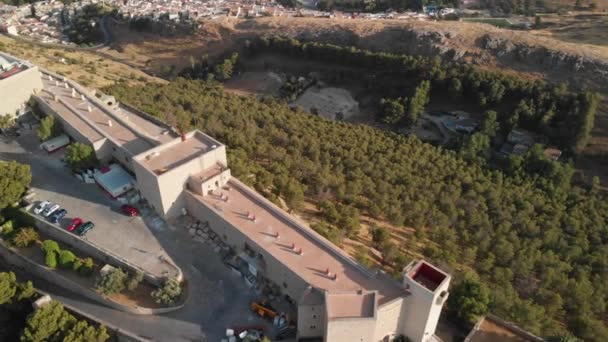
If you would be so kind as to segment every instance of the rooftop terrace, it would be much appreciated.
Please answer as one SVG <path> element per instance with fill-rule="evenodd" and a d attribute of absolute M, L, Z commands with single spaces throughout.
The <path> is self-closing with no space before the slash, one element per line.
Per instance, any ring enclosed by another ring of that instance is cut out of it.
<path fill-rule="evenodd" d="M 370 318 L 374 317 L 375 311 L 375 294 L 372 292 L 352 292 L 348 293 L 342 293 L 326 294 L 326 300 L 327 310 L 329 319 L 336 318 L 341 318 L 364 317 Z"/>
<path fill-rule="evenodd" d="M 227 187 L 204 197 L 189 193 L 222 216 L 235 227 L 312 286 L 332 292 L 342 292 L 362 290 L 378 291 L 378 301 L 380 305 L 408 293 L 397 282 L 383 275 L 375 275 L 364 269 L 344 252 L 309 228 L 297 222 L 285 212 L 252 190 L 233 178 L 227 183 Z M 345 313 L 336 313 L 347 315 L 351 312 L 362 309 L 349 308 Z"/>
<path fill-rule="evenodd" d="M 220 143 L 208 136 L 198 131 L 194 131 L 187 134 L 185 142 L 175 138 L 173 142 L 164 144 L 152 150 L 147 153 L 136 158 L 142 165 L 151 171 L 159 175 L 197 157 L 221 145 Z"/>

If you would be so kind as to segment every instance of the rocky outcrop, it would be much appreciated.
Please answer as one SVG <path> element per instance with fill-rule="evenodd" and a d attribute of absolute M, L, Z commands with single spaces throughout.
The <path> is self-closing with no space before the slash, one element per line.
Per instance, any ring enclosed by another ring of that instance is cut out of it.
<path fill-rule="evenodd" d="M 486 34 L 479 39 L 479 43 L 481 48 L 496 58 L 499 63 L 514 68 L 532 72 L 540 72 L 549 74 L 552 79 L 567 81 L 575 86 L 589 85 L 591 83 L 599 87 L 604 91 L 608 91 L 608 60 L 601 60 L 580 55 L 570 53 L 560 50 L 556 50 L 541 46 L 532 46 L 525 44 L 517 44 L 507 39 Z"/>
<path fill-rule="evenodd" d="M 310 18 L 266 18 L 253 21 L 230 23 L 236 36 L 245 33 L 251 36 L 278 35 L 293 37 L 305 41 L 312 40 L 342 45 L 352 45 L 369 50 L 432 56 L 441 56 L 444 60 L 461 61 L 482 65 L 492 66 L 537 74 L 556 82 L 566 82 L 575 87 L 584 87 L 588 86 L 608 92 L 608 56 L 592 47 L 568 43 L 537 35 L 532 32 L 499 29 L 491 26 L 477 23 L 412 21 L 315 20 Z"/>

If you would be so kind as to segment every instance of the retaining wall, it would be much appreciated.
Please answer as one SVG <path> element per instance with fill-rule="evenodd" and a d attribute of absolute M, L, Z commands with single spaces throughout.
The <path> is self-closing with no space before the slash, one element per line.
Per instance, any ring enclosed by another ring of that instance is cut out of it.
<path fill-rule="evenodd" d="M 122 268 L 130 272 L 139 272 L 143 273 L 146 280 L 154 285 L 159 286 L 165 281 L 165 277 L 158 277 L 147 272 L 123 258 L 94 244 L 92 241 L 86 241 L 82 238 L 74 234 L 52 224 L 34 215 L 29 215 L 35 219 L 37 228 L 44 234 L 55 240 L 66 244 L 72 247 L 79 253 L 93 258 L 108 264 Z"/>
<path fill-rule="evenodd" d="M 5 245 L 4 241 L 0 240 L 0 255 L 10 264 L 20 268 L 33 275 L 61 287 L 112 308 L 125 312 L 138 315 L 155 315 L 174 311 L 183 307 L 184 302 L 177 306 L 165 308 L 147 308 L 136 306 L 126 306 L 111 300 L 103 296 L 92 289 L 86 288 L 66 277 L 45 266 L 41 265 L 11 249 Z"/>

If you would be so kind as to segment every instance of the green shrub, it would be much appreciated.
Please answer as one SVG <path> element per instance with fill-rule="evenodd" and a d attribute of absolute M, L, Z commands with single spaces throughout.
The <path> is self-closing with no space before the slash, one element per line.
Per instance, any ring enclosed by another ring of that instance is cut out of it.
<path fill-rule="evenodd" d="M 35 290 L 32 282 L 28 280 L 27 282 L 21 283 L 17 285 L 18 291 L 17 300 L 21 300 L 30 298 L 31 297 L 35 294 Z"/>
<path fill-rule="evenodd" d="M 49 267 L 54 269 L 57 265 L 56 254 L 56 252 L 50 251 L 51 252 L 47 252 L 45 258 L 45 264 Z"/>
<path fill-rule="evenodd" d="M 14 230 L 15 224 L 13 220 L 8 220 L 10 221 L 6 221 L 1 227 L 0 225 L 0 230 L 2 234 L 4 237 L 8 237 L 12 234 Z"/>
<path fill-rule="evenodd" d="M 151 295 L 155 300 L 159 304 L 172 305 L 176 303 L 180 296 L 182 291 L 181 287 L 177 280 L 171 278 L 166 280 L 162 287 L 154 291 L 152 291 Z"/>
<path fill-rule="evenodd" d="M 127 274 L 123 270 L 119 268 L 114 268 L 98 279 L 96 286 L 96 290 L 103 294 L 108 295 L 115 293 L 119 293 L 125 289 L 126 285 L 127 278 Z"/>
<path fill-rule="evenodd" d="M 131 274 L 128 280 L 127 281 L 126 286 L 129 291 L 132 291 L 136 289 L 139 284 L 144 278 L 144 274 L 141 272 L 136 272 L 132 274 Z"/>
<path fill-rule="evenodd" d="M 72 270 L 80 273 L 80 268 L 81 268 L 83 264 L 80 260 L 76 259 L 72 264 Z"/>
<path fill-rule="evenodd" d="M 59 302 L 51 301 L 50 303 L 32 312 L 28 317 L 19 340 L 23 342 L 60 341 L 70 342 L 81 341 L 102 342 L 107 341 L 110 337 L 105 326 L 94 327 L 84 320 L 80 321 L 69 313 Z"/>
<path fill-rule="evenodd" d="M 88 257 L 84 259 L 83 258 L 82 265 L 79 269 L 79 273 L 84 276 L 90 276 L 93 274 L 94 264 L 93 259 L 89 257 Z"/>
<path fill-rule="evenodd" d="M 67 250 L 62 250 L 60 251 L 59 252 L 59 266 L 65 269 L 68 269 L 72 267 L 72 263 L 76 260 L 76 257 L 71 251 Z"/>
<path fill-rule="evenodd" d="M 37 130 L 37 135 L 41 141 L 46 141 L 50 139 L 60 135 L 62 131 L 61 123 L 59 121 L 55 120 L 54 116 L 45 116 L 40 122 L 40 124 Z"/>
<path fill-rule="evenodd" d="M 73 170 L 77 170 L 94 166 L 98 163 L 93 146 L 76 142 L 71 144 L 67 147 L 65 155 L 65 159 L 68 164 Z"/>
<path fill-rule="evenodd" d="M 49 252 L 53 252 L 58 253 L 60 250 L 60 248 L 57 242 L 53 240 L 44 240 L 41 247 L 42 251 L 48 254 Z"/>
<path fill-rule="evenodd" d="M 13 244 L 18 247 L 29 247 L 39 239 L 39 236 L 35 229 L 31 227 L 25 227 L 18 230 L 12 239 Z"/>

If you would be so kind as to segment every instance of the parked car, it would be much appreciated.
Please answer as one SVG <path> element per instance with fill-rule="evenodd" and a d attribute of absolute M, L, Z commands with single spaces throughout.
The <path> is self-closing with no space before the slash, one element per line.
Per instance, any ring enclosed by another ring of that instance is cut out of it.
<path fill-rule="evenodd" d="M 138 212 L 137 208 L 134 207 L 130 205 L 125 205 L 127 204 L 121 206 L 121 208 L 122 212 L 127 215 L 130 216 L 135 217 L 133 216 L 138 216 L 139 213 Z"/>
<path fill-rule="evenodd" d="M 65 209 L 61 209 L 56 211 L 49 217 L 49 221 L 55 224 L 56 224 L 67 214 L 67 210 Z"/>
<path fill-rule="evenodd" d="M 76 230 L 76 234 L 77 234 L 80 236 L 84 236 L 87 232 L 95 227 L 95 225 L 90 221 L 80 225 Z"/>
<path fill-rule="evenodd" d="M 50 203 L 42 212 L 42 216 L 47 217 L 48 217 L 53 213 L 59 209 L 60 209 L 60 206 L 56 204 Z"/>
<path fill-rule="evenodd" d="M 73 218 L 70 224 L 70 225 L 67 226 L 67 230 L 70 231 L 74 231 L 74 229 L 75 229 L 83 223 L 83 221 L 82 219 L 77 217 L 78 218 Z"/>
<path fill-rule="evenodd" d="M 50 204 L 51 204 L 50 202 L 45 200 L 46 201 L 41 201 L 34 209 L 34 213 L 40 215 L 46 207 Z"/>

